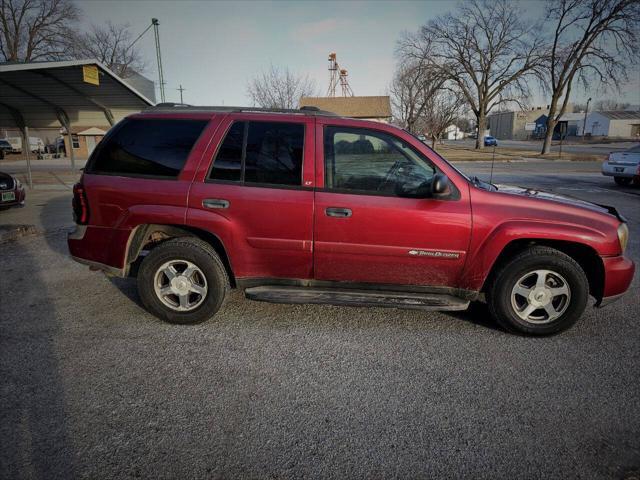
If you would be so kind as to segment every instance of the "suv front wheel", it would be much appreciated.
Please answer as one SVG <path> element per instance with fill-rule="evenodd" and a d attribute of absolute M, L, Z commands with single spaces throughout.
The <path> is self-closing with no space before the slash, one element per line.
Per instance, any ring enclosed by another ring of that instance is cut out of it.
<path fill-rule="evenodd" d="M 584 311 L 588 298 L 589 289 L 587 277 L 577 262 L 564 253 L 549 247 L 534 246 L 516 255 L 498 270 L 487 292 L 487 299 L 491 314 L 502 327 L 511 332 L 532 335 L 546 335 L 556 333 L 567 329 L 574 324 Z"/>
<path fill-rule="evenodd" d="M 229 287 L 229 283 L 225 268 L 217 253 L 208 243 L 194 237 L 182 237 L 165 241 L 151 250 L 143 260 L 138 273 L 138 290 L 143 304 L 148 311 L 164 321 L 180 324 L 193 324 L 202 322 L 210 318 L 218 311 L 226 296 Z"/>

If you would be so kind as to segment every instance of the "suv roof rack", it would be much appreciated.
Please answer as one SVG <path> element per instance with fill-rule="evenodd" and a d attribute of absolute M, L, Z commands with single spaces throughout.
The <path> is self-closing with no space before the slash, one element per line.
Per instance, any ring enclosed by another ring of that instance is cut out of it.
<path fill-rule="evenodd" d="M 332 116 L 337 116 L 335 113 L 327 111 L 321 110 L 317 107 L 313 106 L 304 106 L 299 109 L 266 108 L 256 107 L 220 106 L 195 106 L 187 104 L 168 102 L 163 102 L 150 107 L 144 110 L 146 112 L 152 112 L 165 111 L 169 112 L 177 110 L 192 112 L 213 112 L 236 113 L 246 112 L 269 113 L 281 113 L 292 114 Z"/>

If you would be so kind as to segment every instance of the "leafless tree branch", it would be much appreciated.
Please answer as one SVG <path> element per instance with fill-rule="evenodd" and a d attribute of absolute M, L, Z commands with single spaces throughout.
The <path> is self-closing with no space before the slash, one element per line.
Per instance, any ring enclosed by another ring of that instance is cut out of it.
<path fill-rule="evenodd" d="M 74 27 L 80 18 L 80 9 L 70 0 L 0 0 L 0 61 L 25 62 L 43 60 L 56 60 L 65 59 L 71 56 L 69 47 L 73 36 Z"/>
<path fill-rule="evenodd" d="M 133 39 L 129 24 L 115 24 L 108 22 L 103 26 L 95 25 L 87 32 L 79 35 L 73 50 L 74 58 L 94 58 L 103 63 L 111 70 L 123 79 L 129 76 L 131 71 L 142 72 L 146 66 L 142 56 L 137 46 L 130 47 Z"/>
<path fill-rule="evenodd" d="M 476 143 L 476 148 L 484 148 L 481 135 L 485 128 L 488 113 L 507 98 L 524 102 L 529 95 L 528 77 L 534 74 L 543 62 L 540 36 L 536 34 L 539 27 L 535 25 L 528 25 L 521 21 L 517 4 L 506 0 L 468 0 L 452 12 L 438 17 L 424 25 L 417 33 L 401 38 L 398 48 L 400 56 L 406 61 L 421 61 L 428 64 L 429 68 L 437 71 L 461 93 L 476 118 L 480 134 Z"/>
<path fill-rule="evenodd" d="M 300 98 L 304 96 L 317 96 L 318 94 L 315 82 L 307 76 L 296 75 L 287 68 L 279 68 L 271 65 L 269 69 L 257 75 L 248 82 L 247 88 L 247 92 L 253 104 L 260 107 L 267 108 L 278 108 L 293 109 L 298 108 Z"/>
<path fill-rule="evenodd" d="M 554 129 L 559 119 L 566 111 L 574 81 L 578 81 L 586 86 L 595 80 L 602 85 L 612 85 L 617 87 L 627 79 L 628 70 L 638 63 L 638 42 L 640 33 L 640 0 L 548 0 L 548 20 L 554 23 L 554 36 L 550 51 L 539 73 L 539 77 L 544 90 L 549 92 L 551 96 L 550 109 L 547 122 L 547 130 L 541 154 L 549 153 Z"/>

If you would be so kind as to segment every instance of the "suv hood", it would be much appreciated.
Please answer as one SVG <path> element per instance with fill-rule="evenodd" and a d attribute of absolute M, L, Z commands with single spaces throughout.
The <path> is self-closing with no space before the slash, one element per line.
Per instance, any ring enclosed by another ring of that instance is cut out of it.
<path fill-rule="evenodd" d="M 601 213 L 613 215 L 621 221 L 627 221 L 617 211 L 614 207 L 610 206 L 592 203 L 573 197 L 565 195 L 561 195 L 544 191 L 508 185 L 495 185 L 498 192 L 519 196 L 521 196 L 560 203 Z"/>

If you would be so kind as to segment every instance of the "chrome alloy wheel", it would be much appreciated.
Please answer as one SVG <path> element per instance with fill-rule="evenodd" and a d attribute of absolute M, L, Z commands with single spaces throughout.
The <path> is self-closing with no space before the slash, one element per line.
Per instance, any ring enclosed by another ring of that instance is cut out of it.
<path fill-rule="evenodd" d="M 524 274 L 515 284 L 511 293 L 511 304 L 516 314 L 523 320 L 530 323 L 539 324 L 549 323 L 560 317 L 567 309 L 570 303 L 571 291 L 568 282 L 559 273 L 549 270 L 540 269 Z"/>
<path fill-rule="evenodd" d="M 164 305 L 176 311 L 184 312 L 193 310 L 199 306 L 205 300 L 208 289 L 206 279 L 203 273 L 197 265 L 185 260 L 171 260 L 159 267 L 154 276 L 154 289 L 157 296 Z"/>

